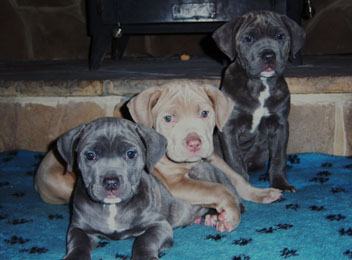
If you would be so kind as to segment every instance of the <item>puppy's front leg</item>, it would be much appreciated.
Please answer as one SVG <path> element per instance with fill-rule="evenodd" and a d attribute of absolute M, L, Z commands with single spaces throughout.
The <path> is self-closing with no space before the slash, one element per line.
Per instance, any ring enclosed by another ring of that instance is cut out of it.
<path fill-rule="evenodd" d="M 96 236 L 88 234 L 81 229 L 80 228 L 70 227 L 68 234 L 67 241 L 68 239 L 67 248 L 67 253 L 63 260 L 89 260 L 91 259 L 91 255 L 92 249 L 96 246 L 97 240 L 98 240 Z"/>
<path fill-rule="evenodd" d="M 225 127 L 222 132 L 218 132 L 217 134 L 219 139 L 222 153 L 225 160 L 230 167 L 236 172 L 248 181 L 249 180 L 249 176 L 247 170 L 247 166 L 243 159 L 243 158 L 238 139 L 238 134 L 235 130 L 230 127 Z"/>
<path fill-rule="evenodd" d="M 134 243 L 133 249 L 132 260 L 155 260 L 159 259 L 158 255 L 160 251 L 168 248 L 172 246 L 173 242 L 173 231 L 171 225 L 166 221 L 161 221 L 154 224 L 147 229 L 141 236 L 137 237 Z"/>
<path fill-rule="evenodd" d="M 271 186 L 280 190 L 285 191 L 292 192 L 296 191 L 295 187 L 289 184 L 286 177 L 286 151 L 288 139 L 288 123 L 281 120 L 281 123 L 278 116 L 272 115 L 266 119 L 266 123 L 268 126 L 269 132 L 268 137 L 269 143 L 270 163 L 268 172 Z"/>
<path fill-rule="evenodd" d="M 213 154 L 208 160 L 210 163 L 225 173 L 228 177 L 236 189 L 240 197 L 246 200 L 262 203 L 270 203 L 280 198 L 282 191 L 274 188 L 260 188 L 254 187 L 245 179 L 239 174 L 232 169 L 222 158 L 215 154 Z"/>
<path fill-rule="evenodd" d="M 215 208 L 219 213 L 226 212 L 218 215 L 218 219 L 221 223 L 217 226 L 217 230 L 222 231 L 226 230 L 230 232 L 236 228 L 240 222 L 241 216 L 241 210 L 239 198 L 222 184 L 193 179 L 188 174 L 184 175 L 180 174 L 180 175 L 176 182 L 168 184 L 170 192 L 177 198 L 188 202 L 195 205 L 201 205 L 208 208 Z"/>

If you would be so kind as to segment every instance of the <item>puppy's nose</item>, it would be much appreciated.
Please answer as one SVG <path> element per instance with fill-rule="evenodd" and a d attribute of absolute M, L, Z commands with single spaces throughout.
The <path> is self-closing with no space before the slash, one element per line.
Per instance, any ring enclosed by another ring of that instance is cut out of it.
<path fill-rule="evenodd" d="M 269 62 L 273 61 L 276 57 L 275 53 L 274 52 L 269 50 L 270 51 L 264 51 L 262 54 L 262 60 L 267 63 L 268 62 Z"/>
<path fill-rule="evenodd" d="M 188 150 L 192 152 L 196 152 L 200 150 L 201 146 L 201 140 L 198 136 L 194 135 L 189 136 L 186 140 L 186 143 Z"/>
<path fill-rule="evenodd" d="M 103 181 L 103 186 L 106 190 L 110 191 L 114 191 L 114 190 L 118 189 L 118 188 L 120 184 L 120 182 L 118 178 L 105 178 Z"/>

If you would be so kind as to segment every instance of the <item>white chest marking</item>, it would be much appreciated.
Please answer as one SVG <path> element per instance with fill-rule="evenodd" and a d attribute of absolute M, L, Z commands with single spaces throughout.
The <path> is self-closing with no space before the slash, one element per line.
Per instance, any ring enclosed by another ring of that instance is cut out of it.
<path fill-rule="evenodd" d="M 109 215 L 107 221 L 107 223 L 109 227 L 111 230 L 115 230 L 116 226 L 115 228 L 115 218 L 117 214 L 117 210 L 116 205 L 112 204 L 108 205 L 107 206 L 109 210 Z"/>
<path fill-rule="evenodd" d="M 258 98 L 260 104 L 259 107 L 257 107 L 253 114 L 251 132 L 254 132 L 258 126 L 262 118 L 262 117 L 269 116 L 270 114 L 267 108 L 265 107 L 264 106 L 266 99 L 270 96 L 269 87 L 267 83 L 267 78 L 262 77 L 261 79 L 264 86 L 264 90 L 260 92 L 260 94 Z"/>

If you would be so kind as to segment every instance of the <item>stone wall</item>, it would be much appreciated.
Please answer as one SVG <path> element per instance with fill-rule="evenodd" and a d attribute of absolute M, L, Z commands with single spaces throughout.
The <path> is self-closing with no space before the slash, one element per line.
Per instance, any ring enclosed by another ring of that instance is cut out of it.
<path fill-rule="evenodd" d="M 101 81 L 69 81 L 61 82 L 57 81 L 33 82 L 28 81 L 2 82 L 0 90 L 0 124 L 2 128 L 0 135 L 0 152 L 15 149 L 25 149 L 37 151 L 46 151 L 48 147 L 59 135 L 72 128 L 102 116 L 122 116 L 121 107 L 133 95 L 150 86 L 160 86 L 167 85 L 170 80 L 103 80 Z M 289 121 L 290 125 L 290 135 L 288 147 L 288 153 L 308 153 L 312 152 L 352 156 L 352 76 L 347 77 L 290 78 L 286 78 L 292 95 Z M 219 79 L 200 80 L 195 79 L 191 80 L 200 85 L 217 86 L 221 83 Z M 187 84 L 188 80 L 177 79 L 177 84 Z"/>
<path fill-rule="evenodd" d="M 85 4 L 85 0 L 0 0 L 0 7 L 0 61 L 10 61 L 80 59 L 87 59 L 89 50 L 89 43 L 90 39 L 87 35 Z M 352 53 L 352 0 L 311 0 L 315 11 L 315 17 L 303 23 L 307 33 L 307 38 L 303 54 L 325 54 Z M 150 36 L 137 36 L 131 37 L 126 52 L 126 56 L 139 56 L 148 55 L 156 57 L 164 57 L 177 55 L 184 53 L 199 56 L 208 54 L 204 46 L 212 43 L 207 42 L 205 35 L 152 35 Z"/>

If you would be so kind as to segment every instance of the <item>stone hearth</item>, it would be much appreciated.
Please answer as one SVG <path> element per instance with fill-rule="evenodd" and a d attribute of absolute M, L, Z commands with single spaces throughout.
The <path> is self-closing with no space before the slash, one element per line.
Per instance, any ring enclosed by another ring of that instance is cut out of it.
<path fill-rule="evenodd" d="M 15 64 L 0 64 L 0 124 L 2 128 L 0 135 L 0 152 L 15 149 L 25 149 L 37 151 L 46 151 L 51 143 L 64 132 L 80 124 L 85 123 L 102 116 L 125 116 L 123 106 L 133 95 L 150 86 L 162 86 L 173 80 L 182 85 L 192 81 L 200 85 L 208 85 L 216 87 L 220 86 L 221 72 L 224 66 L 212 60 L 203 58 L 183 62 L 177 59 L 126 59 L 119 62 L 105 61 L 100 71 L 91 72 L 87 70 L 87 62 L 43 62 Z M 289 67 L 286 72 L 286 77 L 292 96 L 291 102 L 292 106 L 289 119 L 290 125 L 290 136 L 288 148 L 288 153 L 300 153 L 313 152 L 352 156 L 352 56 L 334 56 L 332 57 L 304 57 L 304 64 L 296 67 Z"/>

